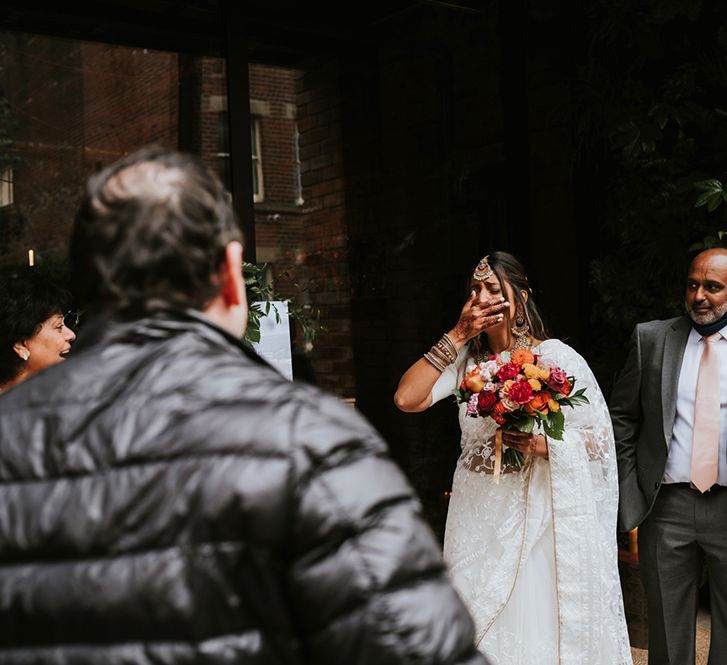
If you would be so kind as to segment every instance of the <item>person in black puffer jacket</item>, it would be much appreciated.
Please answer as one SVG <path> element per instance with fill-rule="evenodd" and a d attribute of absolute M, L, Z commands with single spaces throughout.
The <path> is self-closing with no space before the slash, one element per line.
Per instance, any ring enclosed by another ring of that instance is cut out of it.
<path fill-rule="evenodd" d="M 378 434 L 355 411 L 314 387 L 287 381 L 240 342 L 247 316 L 239 235 L 226 191 L 195 157 L 151 146 L 130 156 L 90 179 L 71 242 L 72 281 L 88 313 L 70 359 L 36 375 L 0 396 L 0 664 L 115 665 L 441 664 L 484 665 L 486 659 L 474 650 L 472 622 L 447 578 L 436 542 L 423 520 L 417 500 Z"/>

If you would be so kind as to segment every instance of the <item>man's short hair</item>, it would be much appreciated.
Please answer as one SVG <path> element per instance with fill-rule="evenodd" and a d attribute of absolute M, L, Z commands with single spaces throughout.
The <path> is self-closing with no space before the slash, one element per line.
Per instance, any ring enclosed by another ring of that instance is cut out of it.
<path fill-rule="evenodd" d="M 241 233 L 231 203 L 231 198 L 217 176 L 195 156 L 157 146 L 150 146 L 137 151 L 89 178 L 84 199 L 76 217 L 70 245 L 71 286 L 79 304 L 108 307 L 119 310 L 152 310 L 160 307 L 203 308 L 219 291 L 216 275 L 222 263 L 226 245 L 233 240 L 241 240 Z"/>

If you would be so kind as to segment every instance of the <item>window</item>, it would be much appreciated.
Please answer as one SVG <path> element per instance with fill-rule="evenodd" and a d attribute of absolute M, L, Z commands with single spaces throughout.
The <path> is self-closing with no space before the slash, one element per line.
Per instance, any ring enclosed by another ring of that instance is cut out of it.
<path fill-rule="evenodd" d="M 218 166 L 218 171 L 226 187 L 231 190 L 229 139 L 229 119 L 227 110 L 218 112 L 217 137 L 217 151 L 215 155 Z M 262 202 L 264 198 L 262 164 L 260 149 L 260 118 L 252 115 L 251 122 L 251 145 L 253 188 L 253 196 L 254 202 Z"/>
<path fill-rule="evenodd" d="M 0 173 L 0 207 L 4 207 L 13 204 L 14 200 L 13 185 L 13 171 L 12 167 L 8 166 Z"/>
<path fill-rule="evenodd" d="M 262 202 L 264 198 L 263 173 L 260 146 L 260 118 L 252 116 L 251 121 L 251 145 L 252 161 L 253 183 L 253 194 L 254 202 Z"/>
<path fill-rule="evenodd" d="M 253 116 L 250 122 L 250 146 L 252 150 L 252 194 L 254 203 L 260 203 L 265 197 L 265 193 L 263 185 L 263 166 L 262 157 L 260 153 L 260 119 Z"/>
<path fill-rule="evenodd" d="M 217 160 L 218 172 L 223 183 L 228 190 L 231 190 L 230 160 L 229 143 L 229 120 L 227 111 L 221 111 L 218 113 L 217 134 L 217 151 L 215 156 Z"/>
<path fill-rule="evenodd" d="M 295 195 L 296 193 L 295 204 L 298 206 L 302 206 L 304 202 L 302 191 L 301 169 L 300 150 L 299 142 L 300 134 L 296 124 L 294 136 L 295 162 Z"/>

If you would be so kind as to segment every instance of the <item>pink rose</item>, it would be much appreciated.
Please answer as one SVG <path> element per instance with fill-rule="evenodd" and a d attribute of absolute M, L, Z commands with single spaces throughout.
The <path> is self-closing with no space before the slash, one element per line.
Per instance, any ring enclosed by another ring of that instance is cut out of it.
<path fill-rule="evenodd" d="M 559 368 L 552 368 L 549 377 L 546 382 L 549 387 L 557 392 L 562 392 L 568 383 L 566 372 Z"/>
<path fill-rule="evenodd" d="M 528 382 L 517 382 L 510 386 L 507 395 L 509 399 L 519 405 L 526 404 L 532 400 L 533 396 L 533 392 L 532 388 Z"/>
<path fill-rule="evenodd" d="M 474 393 L 470 398 L 467 404 L 466 413 L 467 416 L 476 417 L 479 415 L 478 408 L 478 393 Z"/>

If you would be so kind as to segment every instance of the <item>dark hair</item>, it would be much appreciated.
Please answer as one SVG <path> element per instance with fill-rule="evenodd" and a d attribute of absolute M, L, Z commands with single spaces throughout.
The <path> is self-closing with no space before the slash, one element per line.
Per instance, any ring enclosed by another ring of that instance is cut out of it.
<path fill-rule="evenodd" d="M 76 217 L 70 245 L 71 283 L 78 304 L 97 305 L 122 310 L 149 310 L 164 306 L 202 309 L 219 290 L 215 277 L 223 260 L 225 248 L 230 241 L 242 238 L 231 204 L 231 198 L 218 178 L 195 156 L 157 146 L 149 146 L 129 155 L 88 180 L 85 197 Z"/>
<path fill-rule="evenodd" d="M 15 344 L 29 339 L 38 333 L 43 323 L 55 314 L 62 314 L 69 308 L 70 298 L 68 292 L 53 280 L 32 268 L 24 268 L 14 273 L 0 276 L 0 386 L 10 382 L 20 373 L 23 362 L 12 348 Z"/>
<path fill-rule="evenodd" d="M 516 257 L 509 253 L 502 251 L 494 251 L 487 256 L 489 265 L 497 277 L 504 295 L 505 293 L 505 282 L 512 287 L 514 303 L 522 308 L 529 328 L 531 337 L 541 341 L 549 338 L 549 334 L 537 307 L 531 286 L 524 267 Z M 527 302 L 522 294 L 523 290 L 528 293 Z"/>

